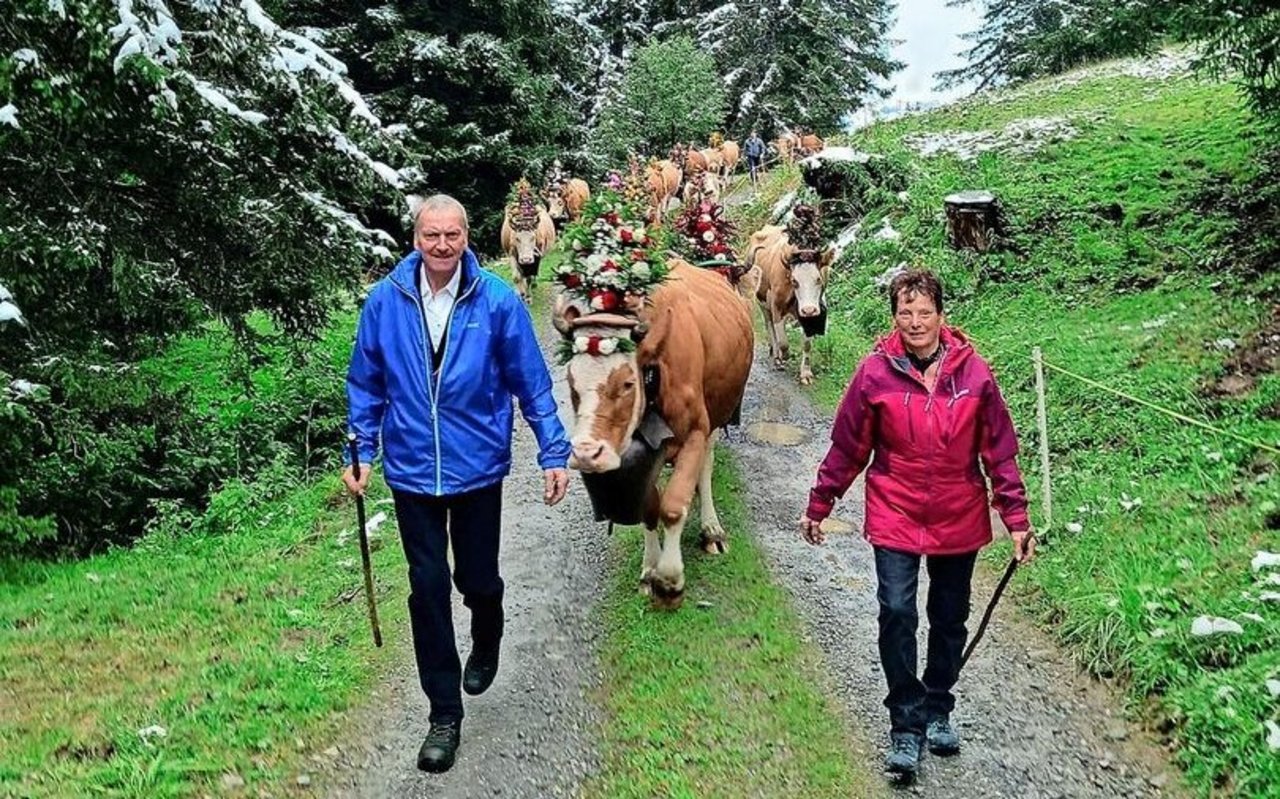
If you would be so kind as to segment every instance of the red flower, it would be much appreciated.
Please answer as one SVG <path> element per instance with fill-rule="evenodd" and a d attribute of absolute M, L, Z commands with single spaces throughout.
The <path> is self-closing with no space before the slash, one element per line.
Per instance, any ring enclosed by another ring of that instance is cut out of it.
<path fill-rule="evenodd" d="M 604 215 L 604 218 L 607 223 L 613 226 L 619 225 L 619 218 L 616 212 L 610 211 Z"/>
<path fill-rule="evenodd" d="M 566 288 L 573 289 L 579 287 L 582 283 L 580 276 L 575 273 L 564 273 L 561 279 L 563 284 Z"/>
<path fill-rule="evenodd" d="M 622 228 L 619 232 L 619 236 L 622 242 L 627 244 L 632 243 L 634 237 L 632 231 L 626 228 Z"/>
<path fill-rule="evenodd" d="M 615 272 L 619 270 L 618 265 L 611 259 L 604 261 L 601 267 L 601 272 Z"/>
<path fill-rule="evenodd" d="M 631 257 L 633 261 L 637 262 L 646 260 L 646 251 L 639 249 L 633 249 L 631 252 Z"/>
<path fill-rule="evenodd" d="M 615 309 L 619 303 L 619 299 L 616 293 L 612 291 L 602 291 L 598 293 L 599 300 L 599 304 L 602 310 L 609 311 Z"/>
<path fill-rule="evenodd" d="M 589 336 L 587 342 L 586 353 L 593 356 L 597 356 L 600 355 L 600 349 L 601 337 L 597 336 Z"/>

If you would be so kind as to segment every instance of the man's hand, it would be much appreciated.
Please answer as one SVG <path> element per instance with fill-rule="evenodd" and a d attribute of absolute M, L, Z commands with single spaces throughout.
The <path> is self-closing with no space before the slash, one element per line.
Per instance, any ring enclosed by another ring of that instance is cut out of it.
<path fill-rule="evenodd" d="M 806 542 L 812 545 L 820 545 L 825 543 L 825 535 L 821 529 L 821 522 L 810 519 L 807 514 L 801 516 L 800 523 L 802 536 Z"/>
<path fill-rule="evenodd" d="M 1036 540 L 1033 531 L 1029 530 L 1023 530 L 1021 531 L 1011 531 L 1010 533 L 1014 546 L 1014 557 L 1021 565 L 1029 562 L 1034 558 L 1036 545 Z"/>
<path fill-rule="evenodd" d="M 368 485 L 372 469 L 372 464 L 360 463 L 360 479 L 357 481 L 354 476 L 354 468 L 350 465 L 342 472 L 342 479 L 348 491 L 354 495 L 363 495 Z"/>
<path fill-rule="evenodd" d="M 568 471 L 563 468 L 553 468 L 544 470 L 545 480 L 544 502 L 549 506 L 553 506 L 563 499 L 566 493 L 568 482 Z"/>

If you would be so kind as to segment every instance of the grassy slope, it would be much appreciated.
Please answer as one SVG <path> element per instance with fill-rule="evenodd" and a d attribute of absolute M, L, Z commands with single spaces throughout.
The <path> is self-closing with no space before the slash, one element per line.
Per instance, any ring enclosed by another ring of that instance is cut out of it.
<path fill-rule="evenodd" d="M 200 519 L 174 517 L 132 550 L 119 550 L 76 563 L 11 565 L 0 588 L 4 622 L 0 627 L 0 795 L 182 797 L 219 784 L 224 773 L 237 773 L 251 786 L 287 786 L 305 766 L 304 759 L 337 730 L 340 712 L 360 699 L 361 689 L 393 655 L 394 647 L 375 651 L 365 618 L 358 544 L 336 545 L 337 533 L 355 529 L 353 504 L 343 501 L 335 475 L 305 487 L 288 475 L 268 473 L 249 485 L 233 482 L 214 497 L 209 513 Z M 223 339 L 214 334 L 183 342 L 151 366 L 176 381 L 188 381 L 225 421 L 238 418 L 237 389 L 224 379 L 228 354 Z M 400 552 L 390 524 L 382 530 L 389 544 L 374 554 L 384 629 L 402 629 L 405 605 Z M 344 364 L 354 318 L 345 317 L 320 346 Z M 254 374 L 260 391 L 278 383 L 284 365 L 273 361 Z M 137 731 L 157 724 L 168 734 L 145 739 Z M 371 515 L 390 506 L 370 506 Z"/>
<path fill-rule="evenodd" d="M 1228 268 L 1220 243 L 1228 225 L 1195 202 L 1200 189 L 1213 181 L 1243 182 L 1251 177 L 1251 159 L 1259 139 L 1232 88 L 1188 79 L 1154 82 L 1115 76 L 1025 89 L 994 103 L 972 102 L 870 128 L 854 137 L 859 149 L 912 159 L 914 172 L 908 200 L 869 212 L 865 228 L 874 232 L 886 214 L 903 236 L 899 243 L 865 239 L 844 260 L 830 290 L 836 330 L 818 346 L 821 401 L 834 407 L 856 362 L 887 324 L 887 307 L 874 278 L 902 260 L 927 264 L 943 275 L 950 293 L 950 321 L 969 332 L 997 371 L 1024 440 L 1023 464 L 1032 498 L 1040 497 L 1030 348 L 1041 345 L 1047 361 L 1273 446 L 1280 442 L 1280 375 L 1264 375 L 1255 389 L 1235 399 L 1214 399 L 1203 389 L 1222 374 L 1227 356 L 1211 343 L 1226 337 L 1244 345 L 1270 318 L 1276 274 L 1249 277 Z M 1280 677 L 1280 605 L 1261 602 L 1248 564 L 1257 549 L 1280 550 L 1274 515 L 1279 491 L 1274 456 L 1173 420 L 1051 372 L 1048 393 L 1055 515 L 1051 549 L 1021 580 L 1039 613 L 1095 674 L 1127 678 L 1132 696 L 1171 737 L 1193 784 L 1206 794 L 1218 789 L 1254 797 L 1280 790 L 1280 760 L 1266 748 L 1264 721 L 1280 718 L 1263 680 Z M 989 153 L 967 163 L 946 155 L 925 160 L 905 150 L 903 136 L 922 132 L 997 129 L 1020 117 L 1069 117 L 1081 133 L 1027 156 Z M 940 211 L 946 193 L 977 188 L 992 190 L 1002 199 L 1026 254 L 971 258 L 946 249 Z M 1246 630 L 1238 637 L 1195 639 L 1189 633 L 1191 620 L 1201 614 L 1236 619 Z M 1063 533 L 1067 522 L 1082 525 L 1079 534 Z"/>

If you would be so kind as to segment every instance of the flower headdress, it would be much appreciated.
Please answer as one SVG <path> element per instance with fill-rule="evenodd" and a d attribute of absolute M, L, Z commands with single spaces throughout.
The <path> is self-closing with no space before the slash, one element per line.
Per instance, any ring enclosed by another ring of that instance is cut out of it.
<path fill-rule="evenodd" d="M 700 195 L 695 202 L 680 213 L 672 226 L 679 235 L 675 243 L 677 250 L 694 264 L 710 261 L 718 264 L 735 259 L 730 243 L 735 231 L 733 224 L 725 217 L 723 206 Z M 692 180 L 698 181 L 702 179 L 700 175 Z"/>
<path fill-rule="evenodd" d="M 518 230 L 528 230 L 536 228 L 538 221 L 538 211 L 531 187 L 526 179 L 521 178 L 517 183 L 513 192 L 508 201 L 508 211 L 514 228 Z"/>
<path fill-rule="evenodd" d="M 792 217 L 787 226 L 788 241 L 799 251 L 805 253 L 812 253 L 815 259 L 816 253 L 824 248 L 824 244 L 816 205 L 803 202 L 796 205 L 792 210 Z"/>
<path fill-rule="evenodd" d="M 556 277 L 568 299 L 592 312 L 638 313 L 646 297 L 666 278 L 669 270 L 662 254 L 662 247 L 656 232 L 647 229 L 645 221 L 646 198 L 642 194 L 639 202 L 632 201 L 625 187 L 622 193 L 606 188 L 588 199 L 580 220 L 567 226 L 563 235 L 568 256 L 556 267 Z M 579 351 L 606 355 L 599 345 L 584 341 Z M 613 345 L 625 349 L 625 344 Z"/>

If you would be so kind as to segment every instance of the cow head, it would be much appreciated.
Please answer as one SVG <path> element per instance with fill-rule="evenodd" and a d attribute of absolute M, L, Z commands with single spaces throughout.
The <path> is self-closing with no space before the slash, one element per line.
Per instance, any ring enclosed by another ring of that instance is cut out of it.
<path fill-rule="evenodd" d="M 564 201 L 562 185 L 548 188 L 545 196 L 548 212 L 552 220 L 559 225 L 566 221 L 568 217 L 566 206 Z"/>
<path fill-rule="evenodd" d="M 833 252 L 830 248 L 822 251 L 792 247 L 785 260 L 795 298 L 797 313 L 802 319 L 816 317 L 821 314 L 824 304 L 824 293 Z"/>
<path fill-rule="evenodd" d="M 537 265 L 543 254 L 540 249 L 537 238 L 536 217 L 535 226 L 527 227 L 522 224 L 513 230 L 512 237 L 517 265 L 526 270 Z"/>
<path fill-rule="evenodd" d="M 633 328 L 630 332 L 622 328 L 582 327 L 573 331 L 574 353 L 566 367 L 575 422 L 571 438 L 573 452 L 569 465 L 584 472 L 608 472 L 619 468 L 644 415 L 646 399 L 642 372 L 635 351 L 624 351 L 619 345 L 619 336 L 628 341 L 643 335 L 642 327 Z"/>

